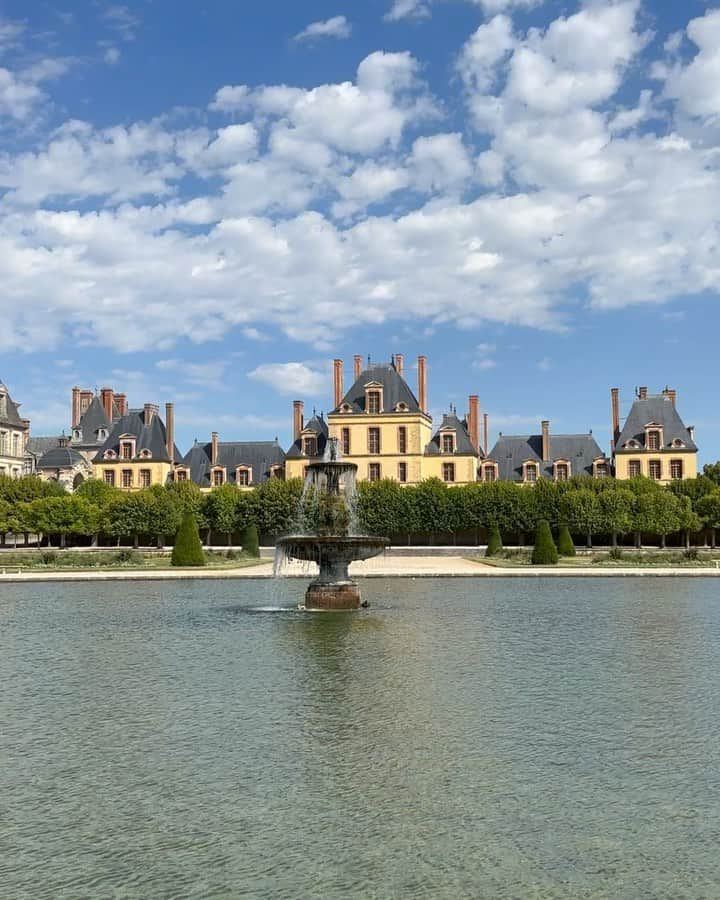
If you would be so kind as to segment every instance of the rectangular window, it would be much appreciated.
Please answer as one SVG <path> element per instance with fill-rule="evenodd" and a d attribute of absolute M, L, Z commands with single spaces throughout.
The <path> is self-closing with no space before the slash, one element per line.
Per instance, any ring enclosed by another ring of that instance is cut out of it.
<path fill-rule="evenodd" d="M 651 460 L 649 463 L 649 477 L 654 480 L 661 480 L 661 462 L 656 460 Z"/>
<path fill-rule="evenodd" d="M 407 454 L 407 429 L 404 425 L 398 428 L 398 452 L 401 454 Z"/>
<path fill-rule="evenodd" d="M 380 429 L 376 427 L 368 428 L 368 452 L 371 454 L 378 454 L 381 452 L 380 445 Z"/>
<path fill-rule="evenodd" d="M 563 463 L 558 463 L 556 466 L 556 481 L 568 481 L 568 468 L 567 464 Z"/>
<path fill-rule="evenodd" d="M 379 463 L 370 463 L 368 469 L 368 481 L 376 481 L 380 480 L 381 476 L 381 467 Z"/>
<path fill-rule="evenodd" d="M 305 437 L 303 444 L 303 451 L 306 456 L 317 456 L 317 443 L 315 437 Z"/>
<path fill-rule="evenodd" d="M 672 460 L 670 464 L 671 478 L 674 479 L 683 479 L 683 460 Z"/>
<path fill-rule="evenodd" d="M 398 464 L 398 481 L 402 483 L 407 483 L 407 464 L 403 462 Z"/>
<path fill-rule="evenodd" d="M 455 448 L 454 441 L 454 435 L 450 434 L 443 434 L 442 437 L 442 453 L 453 453 Z"/>
<path fill-rule="evenodd" d="M 341 429 L 341 452 L 343 456 L 349 456 L 351 451 L 350 433 L 350 429 L 346 427 Z"/>
<path fill-rule="evenodd" d="M 128 488 L 132 487 L 133 483 L 133 474 L 132 470 L 126 470 L 122 470 L 121 477 L 122 488 Z"/>
<path fill-rule="evenodd" d="M 224 484 L 224 472 L 221 470 L 217 470 L 212 473 L 212 482 L 213 486 L 218 486 Z"/>
<path fill-rule="evenodd" d="M 380 391 L 368 391 L 367 396 L 367 410 L 369 414 L 380 414 Z"/>
<path fill-rule="evenodd" d="M 0 453 L 4 455 L 7 453 L 6 444 L 7 446 L 7 432 L 2 431 L 4 432 L 0 432 Z"/>
<path fill-rule="evenodd" d="M 241 486 L 249 486 L 250 482 L 250 472 L 246 469 L 240 469 L 237 473 L 237 484 Z"/>
<path fill-rule="evenodd" d="M 13 455 L 17 457 L 19 454 L 19 436 L 16 432 L 13 435 Z"/>
<path fill-rule="evenodd" d="M 139 475 L 140 488 L 144 488 L 149 487 L 151 483 L 151 471 L 146 469 L 141 469 Z"/>
<path fill-rule="evenodd" d="M 647 446 L 649 450 L 659 451 L 660 447 L 660 435 L 658 431 L 654 430 L 648 432 L 648 439 Z"/>
<path fill-rule="evenodd" d="M 530 464 L 526 466 L 526 481 L 534 484 L 537 480 L 537 466 L 534 464 Z"/>
<path fill-rule="evenodd" d="M 183 470 L 180 470 L 176 472 L 176 480 L 179 482 L 183 482 L 187 481 L 187 472 Z"/>
<path fill-rule="evenodd" d="M 484 467 L 484 480 L 488 482 L 494 482 L 496 479 L 496 473 L 495 466 L 489 465 Z"/>
<path fill-rule="evenodd" d="M 455 482 L 455 463 L 443 463 L 442 470 L 442 476 L 444 482 Z"/>
<path fill-rule="evenodd" d="M 129 442 L 123 442 L 121 446 L 121 459 L 128 460 L 132 458 L 132 444 Z"/>
<path fill-rule="evenodd" d="M 596 467 L 596 477 L 608 477 L 608 468 L 607 463 L 598 463 Z"/>
<path fill-rule="evenodd" d="M 642 472 L 641 462 L 638 460 L 630 460 L 628 467 L 628 471 L 629 477 L 639 477 Z"/>
<path fill-rule="evenodd" d="M 104 473 L 104 482 L 109 485 L 115 487 L 115 472 L 112 470 L 106 470 Z"/>

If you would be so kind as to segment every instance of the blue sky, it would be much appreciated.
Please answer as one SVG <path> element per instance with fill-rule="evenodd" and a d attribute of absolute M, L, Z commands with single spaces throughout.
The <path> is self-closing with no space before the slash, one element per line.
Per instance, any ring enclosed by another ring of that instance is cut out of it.
<path fill-rule="evenodd" d="M 720 417 L 714 401 L 717 331 L 720 98 L 720 9 L 711 3 L 626 0 L 381 0 L 266 3 L 74 0 L 0 0 L 0 375 L 39 435 L 68 428 L 70 388 L 111 386 L 128 394 L 131 405 L 174 400 L 181 447 L 218 429 L 222 439 L 290 438 L 291 401 L 298 396 L 321 411 L 331 403 L 330 360 L 343 356 L 348 375 L 356 352 L 379 361 L 401 352 L 413 384 L 412 362 L 421 352 L 429 358 L 429 394 L 434 416 L 478 392 L 492 432 L 528 433 L 546 416 L 556 431 L 593 431 L 604 448 L 609 440 L 609 388 L 619 385 L 625 413 L 636 385 L 677 388 L 681 414 L 696 428 L 703 462 L 720 457 Z"/>

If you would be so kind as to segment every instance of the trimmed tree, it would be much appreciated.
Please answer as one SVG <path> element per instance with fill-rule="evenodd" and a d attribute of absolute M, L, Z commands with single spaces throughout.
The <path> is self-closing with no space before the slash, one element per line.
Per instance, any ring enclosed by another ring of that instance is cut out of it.
<path fill-rule="evenodd" d="M 499 528 L 496 524 L 491 526 L 485 556 L 490 557 L 497 556 L 502 551 L 503 547 L 502 540 Z"/>
<path fill-rule="evenodd" d="M 574 542 L 567 526 L 565 525 L 561 525 L 559 530 L 558 543 L 557 547 L 559 556 L 566 557 L 574 557 L 576 553 Z"/>
<path fill-rule="evenodd" d="M 558 561 L 558 552 L 553 539 L 549 524 L 546 520 L 541 520 L 538 524 L 535 536 L 535 542 L 532 557 L 532 565 L 555 565 Z"/>
<path fill-rule="evenodd" d="M 241 535 L 241 543 L 243 552 L 248 556 L 258 558 L 260 557 L 258 530 L 256 524 L 252 523 L 244 528 Z"/>
<path fill-rule="evenodd" d="M 197 523 L 192 513 L 186 512 L 183 516 L 179 529 L 176 535 L 171 560 L 172 566 L 197 567 L 205 565 L 205 558 L 202 548 Z"/>

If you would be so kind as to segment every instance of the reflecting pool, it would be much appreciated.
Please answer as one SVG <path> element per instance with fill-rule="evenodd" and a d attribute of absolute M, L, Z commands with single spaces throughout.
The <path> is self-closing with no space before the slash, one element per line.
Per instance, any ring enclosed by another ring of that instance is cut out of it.
<path fill-rule="evenodd" d="M 701 579 L 477 579 L 371 579 L 362 584 L 371 609 L 350 613 L 300 613 L 294 607 L 306 587 L 303 581 L 260 581 L 0 585 L 0 797 L 0 896 L 12 898 L 180 897 L 325 898 L 720 898 L 720 598 L 717 581 Z"/>

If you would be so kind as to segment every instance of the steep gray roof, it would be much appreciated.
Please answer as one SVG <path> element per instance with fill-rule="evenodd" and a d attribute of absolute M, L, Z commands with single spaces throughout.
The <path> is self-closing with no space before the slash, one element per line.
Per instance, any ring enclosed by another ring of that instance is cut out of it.
<path fill-rule="evenodd" d="M 145 424 L 145 409 L 132 410 L 115 422 L 106 441 L 101 445 L 93 461 L 97 463 L 104 462 L 103 455 L 107 450 L 113 450 L 119 457 L 120 447 L 120 437 L 126 434 L 133 435 L 136 439 L 136 456 L 144 450 L 149 450 L 154 460 L 170 462 L 166 446 L 166 434 L 165 425 L 157 412 L 152 416 L 149 424 Z M 176 460 L 180 459 L 181 455 L 176 445 L 174 451 Z"/>
<path fill-rule="evenodd" d="M 49 451 L 59 446 L 60 440 L 60 436 L 31 436 L 28 440 L 26 451 L 37 458 L 41 457 Z"/>
<path fill-rule="evenodd" d="M 477 450 L 473 446 L 469 434 L 466 421 L 458 418 L 456 413 L 452 412 L 443 415 L 443 419 L 442 423 L 435 433 L 425 449 L 425 453 L 429 455 L 441 454 L 441 431 L 451 429 L 455 434 L 455 453 L 458 455 L 478 455 Z"/>
<path fill-rule="evenodd" d="M 20 405 L 13 401 L 7 388 L 1 380 L 0 382 L 0 389 L 6 394 L 6 407 L 5 414 L 0 416 L 0 424 L 24 430 L 26 428 L 18 411 Z"/>
<path fill-rule="evenodd" d="M 662 449 L 670 449 L 672 442 L 679 439 L 691 450 L 697 450 L 697 446 L 691 438 L 670 397 L 661 394 L 649 396 L 645 399 L 636 399 L 625 422 L 616 446 L 616 452 L 636 452 L 629 448 L 624 448 L 625 443 L 633 439 L 637 441 L 644 447 L 645 439 L 645 426 L 652 423 L 663 426 L 663 436 L 664 444 Z"/>
<path fill-rule="evenodd" d="M 285 456 L 277 441 L 260 441 L 256 442 L 219 442 L 218 447 L 218 457 L 217 464 L 227 470 L 227 483 L 236 483 L 236 469 L 241 466 L 248 466 L 252 471 L 252 483 L 256 484 L 269 480 L 271 467 L 283 465 Z M 200 444 L 196 443 L 182 460 L 182 464 L 189 467 L 191 480 L 202 487 L 210 485 L 212 443 Z"/>
<path fill-rule="evenodd" d="M 72 441 L 77 446 L 86 446 L 90 447 L 103 442 L 98 441 L 97 432 L 102 428 L 109 432 L 111 428 L 112 424 L 108 419 L 99 397 L 95 396 L 84 413 L 79 422 L 77 427 L 81 430 L 82 438 L 78 441 Z"/>
<path fill-rule="evenodd" d="M 372 366 L 363 371 L 346 393 L 339 407 L 333 410 L 333 414 L 339 412 L 342 405 L 347 404 L 351 407 L 353 412 L 365 412 L 365 388 L 368 383 L 376 382 L 383 386 L 383 404 L 384 412 L 393 412 L 399 403 L 404 403 L 407 407 L 407 411 L 416 413 L 420 411 L 418 401 L 405 380 L 397 371 L 394 365 L 390 364 Z"/>
<path fill-rule="evenodd" d="M 324 453 L 329 432 L 327 423 L 322 416 L 315 415 L 303 426 L 303 431 L 313 431 L 317 437 L 317 444 L 318 456 L 322 456 Z M 303 457 L 302 444 L 302 434 L 291 446 L 285 455 L 289 458 Z"/>
<path fill-rule="evenodd" d="M 571 475 L 592 475 L 592 461 L 604 455 L 592 434 L 576 435 L 550 434 L 551 460 L 542 461 L 542 435 L 516 436 L 500 436 L 486 460 L 498 463 L 498 476 L 500 480 L 522 481 L 522 463 L 529 460 L 538 463 L 540 477 L 554 478 L 553 460 L 568 459 L 571 465 Z"/>
<path fill-rule="evenodd" d="M 57 446 L 44 454 L 40 459 L 37 464 L 38 469 L 58 469 L 71 468 L 78 464 L 85 464 L 85 458 L 77 451 L 69 447 L 63 447 Z"/>

